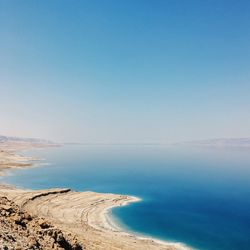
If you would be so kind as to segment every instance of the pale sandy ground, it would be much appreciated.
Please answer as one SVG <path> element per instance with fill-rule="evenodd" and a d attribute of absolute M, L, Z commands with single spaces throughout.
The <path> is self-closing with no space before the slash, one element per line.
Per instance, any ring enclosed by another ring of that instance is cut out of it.
<path fill-rule="evenodd" d="M 37 158 L 33 157 L 24 156 L 20 154 L 17 153 L 17 152 L 34 149 L 38 148 L 53 147 L 57 146 L 59 145 L 53 144 L 36 143 L 24 142 L 20 141 L 14 142 L 10 141 L 12 142 L 1 142 L 0 145 L 0 176 L 5 174 L 5 172 L 12 169 L 23 168 L 33 167 L 34 165 L 34 161 L 38 160 Z"/>
<path fill-rule="evenodd" d="M 181 244 L 175 243 L 163 243 L 147 238 L 141 238 L 131 234 L 122 231 L 112 225 L 107 217 L 108 210 L 117 206 L 125 205 L 131 202 L 138 202 L 138 198 L 124 195 L 98 193 L 92 192 L 75 192 L 68 189 L 62 189 L 40 190 L 39 191 L 18 189 L 2 185 L 0 188 L 0 196 L 4 196 L 13 201 L 23 209 L 33 215 L 46 218 L 63 231 L 75 235 L 87 250 L 116 250 L 120 249 L 127 250 L 131 250 L 135 249 L 142 250 L 185 250 L 189 248 Z M 26 165 L 30 164 L 29 160 L 20 156 L 16 156 L 13 150 L 10 153 L 6 148 L 1 150 L 1 145 L 0 148 L 1 152 L 0 157 L 1 161 L 0 168 L 5 169 L 10 167 L 14 168 L 16 162 L 20 168 L 20 161 Z M 8 163 L 6 166 L 4 161 Z M 10 158 L 7 157 L 9 153 Z"/>

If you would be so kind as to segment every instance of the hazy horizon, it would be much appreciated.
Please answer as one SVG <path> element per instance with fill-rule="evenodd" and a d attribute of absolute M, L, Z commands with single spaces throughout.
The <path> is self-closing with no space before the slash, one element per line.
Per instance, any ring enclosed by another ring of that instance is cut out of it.
<path fill-rule="evenodd" d="M 102 1 L 10 1 L 0 0 L 0 118 L 0 135 L 41 138 L 62 142 L 115 143 L 166 143 L 204 139 L 250 137 L 250 42 L 250 1 L 215 0 L 205 1 L 192 0 L 188 1 L 141 1 L 118 1 L 114 0 Z"/>

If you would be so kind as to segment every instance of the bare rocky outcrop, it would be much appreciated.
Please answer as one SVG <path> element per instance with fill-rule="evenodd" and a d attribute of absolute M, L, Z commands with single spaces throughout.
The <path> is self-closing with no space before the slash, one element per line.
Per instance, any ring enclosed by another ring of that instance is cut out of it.
<path fill-rule="evenodd" d="M 27 212 L 21 210 L 19 206 L 5 197 L 1 196 L 0 199 L 0 249 L 7 250 L 35 250 L 39 249 L 48 250 L 52 249 L 59 250 L 80 250 L 84 249 L 78 241 L 75 236 L 68 234 L 63 233 L 61 230 L 53 226 L 46 220 L 40 217 L 32 216 Z"/>

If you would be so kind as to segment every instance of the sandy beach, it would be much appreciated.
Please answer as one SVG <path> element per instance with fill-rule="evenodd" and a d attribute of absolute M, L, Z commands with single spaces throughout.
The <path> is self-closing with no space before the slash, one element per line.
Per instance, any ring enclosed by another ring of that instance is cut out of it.
<path fill-rule="evenodd" d="M 117 227 L 108 214 L 110 210 L 114 207 L 127 205 L 132 202 L 139 202 L 139 198 L 130 196 L 106 193 L 97 193 L 89 191 L 85 192 L 76 192 L 68 188 L 58 188 L 46 190 L 25 190 L 3 185 L 0 188 L 0 197 L 5 197 L 19 207 L 21 211 L 25 211 L 35 218 L 43 218 L 66 234 L 75 236 L 84 249 L 94 250 L 103 249 L 117 250 L 120 249 L 129 250 L 134 249 L 143 250 L 148 249 L 181 250 L 190 249 L 182 244 L 162 242 L 148 238 L 143 238 L 123 231 Z M 39 145 L 28 144 L 2 143 L 0 145 L 0 173 L 14 168 L 27 167 L 32 167 L 32 158 L 19 155 L 15 152 L 25 149 L 31 149 Z"/>
<path fill-rule="evenodd" d="M 28 150 L 43 148 L 50 147 L 55 147 L 60 145 L 58 144 L 51 143 L 36 141 L 38 142 L 32 141 L 25 141 L 12 139 L 8 140 L 8 139 L 5 141 L 0 141 L 0 176 L 6 174 L 4 173 L 12 169 L 25 168 L 33 167 L 36 165 L 35 162 L 41 159 L 34 157 L 25 156 L 21 154 L 20 153 L 20 152 Z"/>

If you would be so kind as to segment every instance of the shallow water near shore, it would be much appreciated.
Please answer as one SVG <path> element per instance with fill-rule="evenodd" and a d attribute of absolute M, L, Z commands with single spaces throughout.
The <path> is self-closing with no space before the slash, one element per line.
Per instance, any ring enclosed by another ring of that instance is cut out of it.
<path fill-rule="evenodd" d="M 12 171 L 9 175 L 1 177 L 1 181 L 16 185 L 20 187 L 36 189 L 44 189 L 52 187 L 69 187 L 78 191 L 90 190 L 100 192 L 108 192 L 131 195 L 140 197 L 142 201 L 133 203 L 128 206 L 112 209 L 112 215 L 117 223 L 129 231 L 136 232 L 141 235 L 153 237 L 162 240 L 181 242 L 197 249 L 206 250 L 248 250 L 250 245 L 250 149 L 239 149 L 205 148 L 201 149 L 159 146 L 145 146 L 141 145 L 135 146 L 69 146 L 24 152 L 28 155 L 40 156 L 47 159 L 43 162 L 51 165 L 28 169 Z"/>

